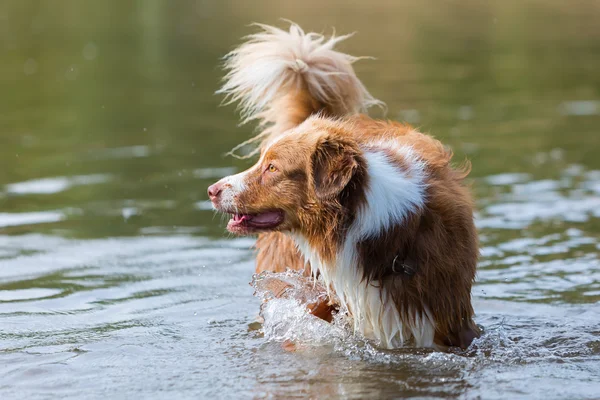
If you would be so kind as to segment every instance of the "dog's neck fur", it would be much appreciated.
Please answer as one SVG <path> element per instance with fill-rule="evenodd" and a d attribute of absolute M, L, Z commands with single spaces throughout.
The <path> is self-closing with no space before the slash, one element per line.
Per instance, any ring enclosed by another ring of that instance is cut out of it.
<path fill-rule="evenodd" d="M 432 347 L 434 336 L 434 323 L 426 304 L 397 304 L 396 298 L 377 269 L 381 257 L 388 259 L 391 267 L 396 249 L 389 249 L 389 235 L 394 234 L 399 241 L 414 236 L 410 222 L 417 219 L 425 203 L 425 166 L 409 146 L 401 146 L 390 140 L 362 146 L 364 165 L 350 184 L 347 192 L 342 194 L 338 207 L 330 208 L 323 216 L 328 222 L 321 221 L 320 226 L 327 226 L 327 232 L 296 232 L 292 234 L 301 252 L 310 264 L 314 275 L 319 272 L 328 287 L 333 289 L 342 303 L 353 316 L 355 331 L 369 338 L 377 340 L 382 346 L 390 348 L 401 346 L 412 337 L 418 346 Z M 402 232 L 405 224 L 408 232 Z"/>

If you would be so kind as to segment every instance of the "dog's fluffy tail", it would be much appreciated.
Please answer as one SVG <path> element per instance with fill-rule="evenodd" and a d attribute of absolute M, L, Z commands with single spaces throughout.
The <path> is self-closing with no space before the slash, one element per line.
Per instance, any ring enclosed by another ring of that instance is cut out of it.
<path fill-rule="evenodd" d="M 352 64 L 360 58 L 334 50 L 335 45 L 352 35 L 326 37 L 316 33 L 306 33 L 297 25 L 292 23 L 288 32 L 268 25 L 256 24 L 263 30 L 247 37 L 247 41 L 234 50 L 225 57 L 225 68 L 228 72 L 223 86 L 218 92 L 226 95 L 225 100 L 226 104 L 238 102 L 244 123 L 254 119 L 258 120 L 262 131 L 259 135 L 232 150 L 231 154 L 241 146 L 258 141 L 264 144 L 271 138 L 301 123 L 312 114 L 321 113 L 327 116 L 338 117 L 365 111 L 369 106 L 384 104 L 372 96 L 356 76 Z M 256 153 L 257 149 L 247 157 Z"/>

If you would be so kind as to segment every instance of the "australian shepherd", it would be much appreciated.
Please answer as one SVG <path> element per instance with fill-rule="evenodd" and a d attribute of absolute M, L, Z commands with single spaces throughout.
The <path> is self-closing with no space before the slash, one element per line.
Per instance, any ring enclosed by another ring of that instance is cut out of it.
<path fill-rule="evenodd" d="M 239 103 L 246 120 L 258 119 L 261 129 L 258 162 L 246 171 L 222 179 L 207 190 L 215 210 L 233 215 L 226 228 L 231 232 L 240 235 L 258 234 L 257 271 L 307 270 L 309 274 L 321 280 L 352 318 L 355 331 L 387 348 L 396 348 L 411 343 L 417 346 L 445 349 L 451 346 L 467 347 L 480 333 L 473 319 L 471 292 L 479 252 L 471 196 L 463 181 L 470 169 L 469 164 L 456 169 L 451 164 L 452 153 L 437 140 L 402 123 L 372 119 L 360 112 L 381 102 L 372 97 L 355 74 L 352 65 L 357 58 L 333 49 L 348 36 L 326 38 L 319 34 L 305 32 L 293 23 L 288 31 L 265 25 L 226 57 L 227 74 L 221 91 L 229 101 Z"/>

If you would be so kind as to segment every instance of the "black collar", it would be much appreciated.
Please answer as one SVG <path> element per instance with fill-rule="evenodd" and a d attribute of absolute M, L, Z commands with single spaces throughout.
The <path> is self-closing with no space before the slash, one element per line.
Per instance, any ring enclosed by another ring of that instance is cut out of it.
<path fill-rule="evenodd" d="M 391 270 L 394 275 L 403 275 L 411 277 L 414 276 L 417 271 L 417 264 L 416 260 L 409 256 L 403 257 L 398 253 L 393 260 Z"/>

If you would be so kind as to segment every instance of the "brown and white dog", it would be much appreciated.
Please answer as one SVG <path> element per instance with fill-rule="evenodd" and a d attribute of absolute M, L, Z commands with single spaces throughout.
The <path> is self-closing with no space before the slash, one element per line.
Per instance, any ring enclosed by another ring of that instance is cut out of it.
<path fill-rule="evenodd" d="M 355 331 L 387 348 L 396 348 L 411 342 L 418 346 L 444 349 L 450 346 L 467 347 L 480 333 L 472 318 L 471 291 L 479 251 L 471 197 L 463 182 L 469 168 L 453 168 L 450 164 L 452 153 L 437 140 L 401 123 L 375 120 L 358 113 L 379 102 L 372 97 L 355 75 L 351 65 L 357 58 L 335 51 L 333 46 L 347 36 L 326 38 L 314 33 L 305 33 L 293 23 L 288 31 L 262 25 L 262 31 L 228 55 L 226 66 L 229 72 L 222 90 L 231 101 L 239 101 L 247 119 L 259 119 L 262 128 L 260 158 L 254 166 L 242 173 L 224 178 L 210 187 L 208 193 L 215 210 L 233 215 L 226 228 L 231 232 L 242 235 L 259 234 L 257 272 L 308 268 L 315 278 L 318 274 L 353 318 Z"/>

